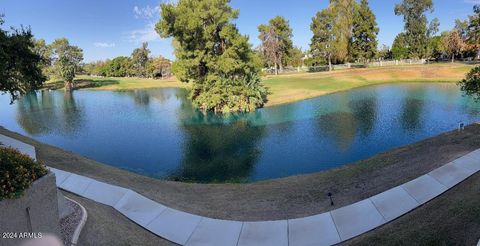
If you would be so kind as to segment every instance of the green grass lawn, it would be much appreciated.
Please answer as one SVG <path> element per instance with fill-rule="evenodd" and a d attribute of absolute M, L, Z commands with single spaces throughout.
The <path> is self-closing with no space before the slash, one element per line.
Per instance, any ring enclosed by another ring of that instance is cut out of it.
<path fill-rule="evenodd" d="M 462 79 L 465 75 L 473 66 L 458 63 L 454 64 L 447 63 L 443 64 L 397 66 L 374 68 L 343 70 L 330 72 L 308 73 L 299 73 L 274 76 L 265 76 L 263 79 L 265 84 L 270 90 L 267 106 L 271 106 L 305 99 L 364 86 L 386 83 L 411 82 L 457 82 Z M 169 79 L 159 80 L 140 78 L 110 78 L 83 76 L 79 76 L 76 80 L 78 89 L 101 90 L 126 90 L 156 88 L 187 88 L 188 85 L 180 82 L 173 77 Z M 49 81 L 45 87 L 58 89 L 63 87 L 63 82 L 59 81 Z"/>

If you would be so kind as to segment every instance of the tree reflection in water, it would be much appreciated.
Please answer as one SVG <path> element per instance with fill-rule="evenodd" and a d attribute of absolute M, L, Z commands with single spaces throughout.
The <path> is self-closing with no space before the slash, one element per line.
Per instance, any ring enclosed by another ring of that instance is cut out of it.
<path fill-rule="evenodd" d="M 28 133 L 32 135 L 39 135 L 53 133 L 57 133 L 66 136 L 72 137 L 77 131 L 83 127 L 84 121 L 84 111 L 83 106 L 79 106 L 75 100 L 73 92 L 62 93 L 45 91 L 41 91 L 37 93 L 29 93 L 16 102 L 17 106 L 17 121 L 22 128 Z"/>
<path fill-rule="evenodd" d="M 247 182 L 261 153 L 261 149 L 258 144 L 265 134 L 265 126 L 256 127 L 243 120 L 231 124 L 203 125 L 184 125 L 185 140 L 184 153 L 184 160 L 177 172 L 171 175 L 170 179 L 193 182 L 212 183 L 237 182 Z"/>
<path fill-rule="evenodd" d="M 401 121 L 401 125 L 404 130 L 412 132 L 422 128 L 422 116 L 425 103 L 425 88 L 421 87 L 407 88 L 407 94 L 404 98 L 404 102 L 403 103 L 401 117 L 400 115 Z"/>
<path fill-rule="evenodd" d="M 367 137 L 373 130 L 377 117 L 377 99 L 375 95 L 367 98 L 358 100 L 346 101 L 340 107 L 341 111 L 338 111 L 322 115 L 317 120 L 320 132 L 322 132 L 333 139 L 340 150 L 347 151 L 352 145 L 358 133 L 363 137 Z"/>

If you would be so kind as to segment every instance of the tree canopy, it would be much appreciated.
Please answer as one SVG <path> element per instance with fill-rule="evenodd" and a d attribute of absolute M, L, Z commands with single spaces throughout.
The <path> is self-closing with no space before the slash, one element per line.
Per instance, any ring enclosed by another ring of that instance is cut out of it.
<path fill-rule="evenodd" d="M 465 76 L 467 77 L 458 83 L 461 87 L 461 89 L 466 95 L 471 96 L 477 101 L 480 101 L 480 66 L 478 66 L 474 68 Z"/>
<path fill-rule="evenodd" d="M 156 26 L 156 30 L 163 38 L 172 37 L 175 41 L 175 54 L 177 59 L 174 63 L 173 69 L 178 79 L 184 82 L 192 82 L 191 97 L 194 103 L 204 110 L 213 110 L 217 112 L 246 111 L 252 111 L 261 106 L 266 102 L 267 91 L 260 81 L 258 62 L 246 36 L 240 34 L 237 28 L 231 21 L 238 17 L 239 11 L 229 6 L 230 0 L 180 0 L 175 3 L 161 3 L 161 17 Z"/>
<path fill-rule="evenodd" d="M 428 35 L 428 21 L 425 12 L 429 11 L 433 11 L 433 0 L 401 0 L 403 1 L 395 6 L 395 15 L 403 15 L 405 24 L 404 28 L 405 30 L 405 41 L 408 47 L 409 56 L 412 58 L 424 58 L 427 52 L 428 38 L 427 33 Z"/>
<path fill-rule="evenodd" d="M 311 31 L 313 32 L 313 36 L 311 40 L 310 49 L 311 54 L 316 61 L 317 65 L 323 61 L 327 61 L 329 65 L 329 70 L 332 71 L 332 58 L 335 54 L 335 37 L 333 28 L 335 24 L 335 20 L 333 11 L 329 8 L 328 8 L 321 11 L 317 12 L 316 16 L 312 18 L 312 23 L 310 27 Z"/>
<path fill-rule="evenodd" d="M 377 37 L 379 30 L 377 25 L 376 18 L 373 12 L 369 6 L 368 0 L 361 0 L 360 4 L 355 13 L 353 20 L 353 28 L 352 40 L 350 49 L 352 54 L 352 57 L 357 60 L 367 61 L 375 57 L 377 49 L 378 44 Z"/>
<path fill-rule="evenodd" d="M 131 56 L 131 60 L 133 67 L 135 75 L 139 77 L 143 77 L 146 76 L 145 71 L 146 73 L 146 69 L 147 63 L 149 59 L 149 55 L 151 51 L 148 48 L 148 43 L 144 42 L 140 48 L 138 48 L 134 49 Z"/>
<path fill-rule="evenodd" d="M 354 16 L 357 9 L 357 4 L 356 0 L 330 0 L 330 5 L 329 7 L 334 19 L 334 24 L 332 30 L 335 36 L 333 45 L 335 50 L 335 58 L 337 62 L 346 62 L 350 57 L 349 51 L 350 49 L 349 47 L 352 35 L 352 31 L 353 23 Z"/>
<path fill-rule="evenodd" d="M 281 16 L 277 16 L 271 19 L 267 25 L 263 24 L 258 27 L 260 33 L 259 38 L 262 42 L 261 49 L 266 60 L 268 65 L 274 66 L 277 75 L 278 74 L 277 67 L 282 71 L 284 66 L 287 65 L 287 61 L 290 54 L 291 49 L 293 49 L 293 43 L 292 39 L 293 35 L 292 30 L 290 27 L 288 20 Z"/>
<path fill-rule="evenodd" d="M 409 57 L 409 52 L 407 40 L 406 35 L 403 31 L 402 33 L 399 33 L 394 40 L 391 51 L 392 53 L 392 57 L 395 59 L 404 59 Z"/>
<path fill-rule="evenodd" d="M 80 67 L 81 63 L 83 60 L 83 50 L 77 46 L 70 45 L 68 39 L 64 38 L 59 38 L 49 45 L 52 51 L 53 70 L 56 76 L 64 80 L 65 84 L 65 89 L 70 90 L 74 89 L 75 85 L 74 80 L 76 74 Z"/>
<path fill-rule="evenodd" d="M 21 29 L 17 29 L 11 28 L 11 31 L 7 31 L 0 28 L 0 91 L 6 92 L 10 93 L 12 102 L 19 96 L 33 90 L 40 88 L 46 79 L 41 70 L 41 65 L 43 61 L 42 57 L 34 52 L 35 45 L 33 41 L 33 36 L 29 28 L 26 29 L 22 27 Z M 0 27 L 4 24 L 3 16 L 0 16 Z"/>
<path fill-rule="evenodd" d="M 445 32 L 442 36 L 442 38 L 443 46 L 446 52 L 451 56 L 452 62 L 456 61 L 455 60 L 456 55 L 460 54 L 464 48 L 465 44 L 460 34 L 457 30 L 454 30 L 449 32 Z"/>

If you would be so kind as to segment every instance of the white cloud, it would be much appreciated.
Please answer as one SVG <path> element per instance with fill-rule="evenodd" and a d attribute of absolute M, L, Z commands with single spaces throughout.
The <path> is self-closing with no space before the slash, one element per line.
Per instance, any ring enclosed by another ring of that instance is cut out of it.
<path fill-rule="evenodd" d="M 158 16 L 160 12 L 160 8 L 159 6 L 151 7 L 148 5 L 144 7 L 134 6 L 133 10 L 135 18 L 139 19 L 140 18 L 147 19 L 151 19 Z"/>
<path fill-rule="evenodd" d="M 151 23 L 149 23 L 143 28 L 130 31 L 127 36 L 128 41 L 136 43 L 148 42 L 160 40 L 160 38 L 158 34 L 155 30 L 155 24 Z"/>
<path fill-rule="evenodd" d="M 480 0 L 464 0 L 465 3 L 474 4 L 480 4 Z"/>
<path fill-rule="evenodd" d="M 115 43 L 111 43 L 99 42 L 95 42 L 94 45 L 95 47 L 104 48 L 110 48 L 115 47 Z"/>

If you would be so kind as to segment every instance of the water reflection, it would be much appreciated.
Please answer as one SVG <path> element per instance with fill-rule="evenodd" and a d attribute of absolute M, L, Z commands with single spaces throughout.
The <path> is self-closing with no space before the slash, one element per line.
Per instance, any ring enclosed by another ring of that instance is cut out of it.
<path fill-rule="evenodd" d="M 77 105 L 73 93 L 74 92 L 58 94 L 54 94 L 47 91 L 42 91 L 38 93 L 29 93 L 16 103 L 17 107 L 17 121 L 27 133 L 34 136 L 48 134 L 54 132 L 71 136 L 79 129 L 83 127 L 84 121 L 83 105 Z"/>
<path fill-rule="evenodd" d="M 402 107 L 401 124 L 404 130 L 410 131 L 414 131 L 422 128 L 422 118 L 425 102 L 424 95 L 425 97 L 425 88 L 417 87 L 419 88 L 407 89 L 407 95 L 404 100 L 403 106 Z"/>
<path fill-rule="evenodd" d="M 340 150 L 345 151 L 349 149 L 354 142 L 356 136 L 359 134 L 363 137 L 370 135 L 374 128 L 377 117 L 377 102 L 376 97 L 370 96 L 367 98 L 347 101 L 341 100 L 339 109 L 343 111 L 328 113 L 318 117 L 317 124 L 320 129 L 319 131 L 322 132 L 331 138 L 339 148 Z"/>
<path fill-rule="evenodd" d="M 353 112 L 353 116 L 356 120 L 356 123 L 358 130 L 362 136 L 366 136 L 370 135 L 374 127 L 377 120 L 377 101 L 376 97 L 372 97 L 363 99 L 350 102 L 349 106 Z"/>
<path fill-rule="evenodd" d="M 258 145 L 265 132 L 265 126 L 252 127 L 247 121 L 242 120 L 228 125 L 194 125 L 190 124 L 182 126 L 185 134 L 184 159 L 180 168 L 169 178 L 173 180 L 192 181 L 205 183 L 239 182 L 247 182 L 262 152 Z"/>

